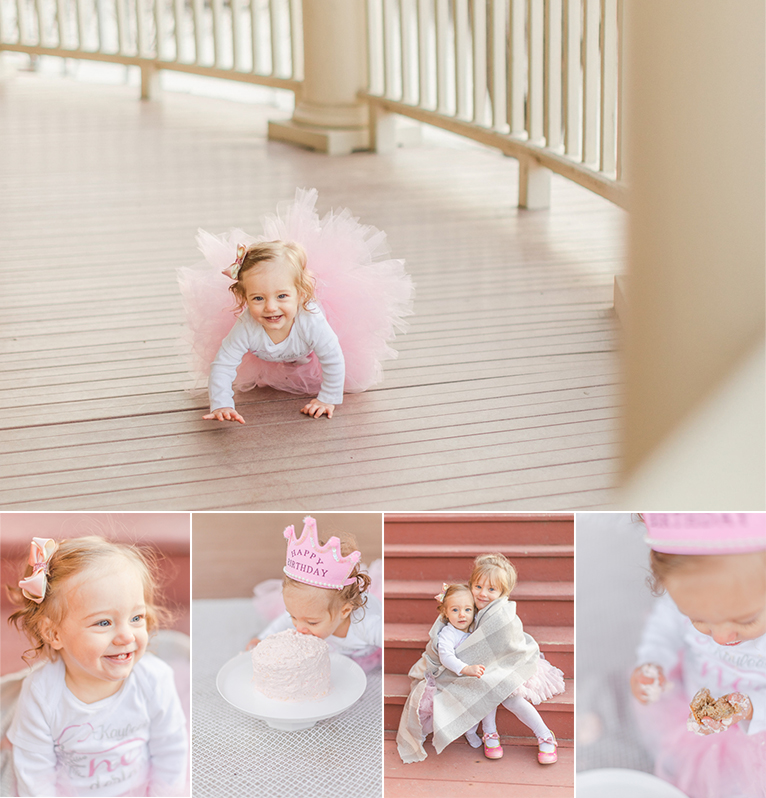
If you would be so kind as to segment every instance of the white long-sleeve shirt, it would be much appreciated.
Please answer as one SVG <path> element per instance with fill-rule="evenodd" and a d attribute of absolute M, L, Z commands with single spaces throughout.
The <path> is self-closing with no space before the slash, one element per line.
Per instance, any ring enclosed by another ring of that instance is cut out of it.
<path fill-rule="evenodd" d="M 175 687 L 172 668 L 148 652 L 139 661 L 118 692 L 103 700 L 88 704 L 77 698 L 65 685 L 65 667 L 62 660 L 48 663 L 25 678 L 8 737 L 13 745 L 13 759 L 19 796 L 67 796 L 178 795 L 185 784 L 188 741 L 184 714 Z"/>
<path fill-rule="evenodd" d="M 361 657 L 366 657 L 382 647 L 383 630 L 382 605 L 375 595 L 368 594 L 366 605 L 362 608 L 351 611 L 351 622 L 346 637 L 329 636 L 326 641 L 332 650 L 354 659 Z M 294 628 L 289 613 L 285 612 L 279 616 L 258 635 L 260 639 L 285 630 Z"/>
<path fill-rule="evenodd" d="M 313 351 L 316 355 L 322 368 L 322 382 L 318 397 L 319 401 L 330 404 L 342 404 L 345 375 L 345 362 L 337 336 L 330 326 L 320 308 L 314 303 L 309 303 L 308 309 L 299 308 L 288 336 L 283 342 L 273 343 L 264 328 L 252 318 L 246 308 L 239 316 L 232 329 L 224 340 L 211 366 L 209 381 L 209 393 L 211 410 L 226 407 L 234 407 L 232 384 L 236 376 L 237 369 L 248 350 L 264 361 L 305 363 Z"/>
<path fill-rule="evenodd" d="M 766 730 L 766 635 L 734 646 L 725 646 L 715 643 L 712 638 L 697 631 L 689 619 L 681 613 L 668 595 L 664 595 L 656 601 L 645 628 L 637 652 L 637 665 L 652 663 L 662 666 L 666 678 L 683 657 L 682 673 L 683 687 L 690 700 L 699 689 L 707 687 L 715 697 L 738 691 L 749 696 L 753 707 L 752 720 L 738 724 L 747 734 L 755 734 Z"/>
<path fill-rule="evenodd" d="M 456 649 L 465 639 L 469 637 L 469 633 L 458 629 L 448 623 L 438 632 L 437 648 L 441 664 L 457 675 L 461 675 L 461 672 L 468 664 L 459 659 L 456 653 Z"/>

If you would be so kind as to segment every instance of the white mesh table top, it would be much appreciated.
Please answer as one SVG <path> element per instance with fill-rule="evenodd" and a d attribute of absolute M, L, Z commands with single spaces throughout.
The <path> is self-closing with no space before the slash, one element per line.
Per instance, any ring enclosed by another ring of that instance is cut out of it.
<path fill-rule="evenodd" d="M 380 798 L 382 794 L 382 679 L 380 669 L 367 674 L 367 690 L 356 704 L 336 717 L 320 721 L 312 728 L 296 732 L 279 731 L 229 705 L 218 693 L 215 683 L 217 673 L 226 662 L 240 652 L 263 624 L 257 620 L 251 599 L 210 599 L 193 601 L 192 795 L 196 798 L 232 798 L 257 796 L 261 798 L 335 798 L 346 793 L 361 798 Z"/>

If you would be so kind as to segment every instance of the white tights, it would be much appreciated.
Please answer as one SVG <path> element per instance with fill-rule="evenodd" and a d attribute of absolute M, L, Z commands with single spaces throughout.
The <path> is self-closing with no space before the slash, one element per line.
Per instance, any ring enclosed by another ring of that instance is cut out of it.
<path fill-rule="evenodd" d="M 550 738 L 551 733 L 536 708 L 526 699 L 520 696 L 513 696 L 503 701 L 502 705 L 511 712 L 534 733 L 536 737 L 544 739 Z"/>
<path fill-rule="evenodd" d="M 526 699 L 520 696 L 513 696 L 503 701 L 502 705 L 511 712 L 534 733 L 537 738 L 550 739 L 551 733 L 536 708 Z M 481 722 L 483 735 L 497 732 L 496 719 L 496 707 Z M 478 728 L 478 723 L 468 731 L 475 734 Z"/>

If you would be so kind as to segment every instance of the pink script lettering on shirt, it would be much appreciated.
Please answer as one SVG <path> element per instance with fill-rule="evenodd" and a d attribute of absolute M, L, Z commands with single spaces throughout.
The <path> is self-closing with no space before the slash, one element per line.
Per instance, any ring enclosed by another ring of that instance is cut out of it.
<path fill-rule="evenodd" d="M 141 749 L 137 747 L 120 754 L 116 749 L 121 748 L 132 743 L 138 742 L 142 744 L 144 741 L 140 738 L 131 738 L 133 739 L 123 741 L 112 748 L 101 752 L 95 752 L 90 762 L 89 771 L 89 777 L 93 776 L 101 765 L 106 765 L 106 772 L 110 773 L 118 767 L 124 766 L 128 766 L 134 763 L 140 754 Z M 98 761 L 97 757 L 105 755 L 103 754 L 112 755 Z"/>

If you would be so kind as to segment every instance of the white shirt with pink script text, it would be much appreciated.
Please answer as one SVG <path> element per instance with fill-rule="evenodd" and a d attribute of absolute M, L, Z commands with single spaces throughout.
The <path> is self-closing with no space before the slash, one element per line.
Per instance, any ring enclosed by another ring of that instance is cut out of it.
<path fill-rule="evenodd" d="M 690 620 L 681 613 L 668 595 L 663 595 L 655 603 L 644 630 L 637 654 L 637 664 L 653 663 L 662 667 L 667 677 L 679 662 L 682 666 L 682 682 L 689 701 L 700 688 L 707 687 L 716 698 L 734 692 L 740 692 L 750 696 L 754 712 L 751 721 L 742 721 L 739 726 L 748 734 L 756 734 L 766 730 L 766 635 L 731 646 L 719 645 L 709 636 L 697 631 Z"/>
<path fill-rule="evenodd" d="M 8 736 L 13 745 L 13 758 L 19 796 L 77 796 L 178 795 L 186 781 L 187 738 L 184 714 L 176 691 L 172 668 L 152 654 L 145 654 L 117 693 L 103 700 L 88 704 L 75 697 L 66 686 L 63 661 L 50 662 L 26 677 Z"/>

